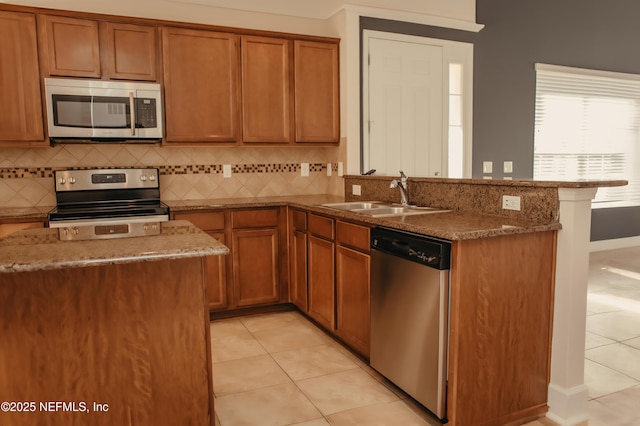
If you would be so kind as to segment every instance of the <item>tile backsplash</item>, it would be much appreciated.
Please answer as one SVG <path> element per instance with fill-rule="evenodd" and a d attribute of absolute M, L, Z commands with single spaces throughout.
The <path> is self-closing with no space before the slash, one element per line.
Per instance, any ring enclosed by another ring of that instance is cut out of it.
<path fill-rule="evenodd" d="M 5 207 L 38 207 L 55 205 L 53 171 L 61 169 L 94 168 L 157 167 L 160 172 L 161 199 L 169 200 L 209 199 L 282 195 L 323 194 L 343 194 L 344 184 L 337 172 L 337 162 L 342 161 L 339 147 L 164 147 L 153 145 L 115 144 L 103 145 L 91 144 L 83 145 L 68 144 L 47 148 L 0 148 L 0 206 Z M 229 178 L 224 177 L 222 166 L 226 164 L 230 165 L 232 174 Z M 301 165 L 309 162 L 309 176 L 301 176 Z M 331 167 L 331 176 L 327 176 L 327 167 Z"/>

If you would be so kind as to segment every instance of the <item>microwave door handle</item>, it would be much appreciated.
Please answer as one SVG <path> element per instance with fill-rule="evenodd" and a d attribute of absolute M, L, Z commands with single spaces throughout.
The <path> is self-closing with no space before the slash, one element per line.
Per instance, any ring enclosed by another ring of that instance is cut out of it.
<path fill-rule="evenodd" d="M 131 116 L 130 122 L 131 132 L 131 136 L 135 136 L 135 125 L 136 121 L 134 103 L 134 94 L 133 92 L 129 92 L 130 113 L 130 118 Z"/>

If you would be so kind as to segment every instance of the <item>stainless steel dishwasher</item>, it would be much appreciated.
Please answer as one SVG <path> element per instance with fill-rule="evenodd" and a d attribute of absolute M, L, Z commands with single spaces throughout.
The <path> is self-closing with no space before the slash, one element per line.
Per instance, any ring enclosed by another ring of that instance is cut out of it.
<path fill-rule="evenodd" d="M 384 228 L 374 228 L 371 232 L 371 339 L 370 362 L 371 366 L 443 421 L 446 416 L 446 397 L 449 295 L 449 271 L 451 252 L 450 242 Z"/>

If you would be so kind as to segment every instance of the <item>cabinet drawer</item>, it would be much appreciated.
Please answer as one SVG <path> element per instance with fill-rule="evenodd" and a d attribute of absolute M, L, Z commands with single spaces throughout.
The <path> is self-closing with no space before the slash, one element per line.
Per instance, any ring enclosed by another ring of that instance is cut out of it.
<path fill-rule="evenodd" d="M 297 210 L 292 210 L 292 221 L 293 227 L 297 230 L 306 232 L 307 228 L 307 213 L 303 211 Z"/>
<path fill-rule="evenodd" d="M 241 228 L 252 228 L 275 227 L 278 225 L 278 209 L 264 209 L 260 210 L 240 210 L 232 212 L 232 226 L 234 229 Z"/>
<path fill-rule="evenodd" d="M 333 240 L 335 236 L 334 231 L 334 220 L 330 218 L 325 217 L 313 214 L 309 214 L 308 222 L 309 232 L 327 239 Z"/>
<path fill-rule="evenodd" d="M 174 215 L 174 220 L 187 220 L 194 224 L 197 227 L 203 230 L 209 231 L 214 230 L 224 230 L 224 212 L 207 212 L 205 213 L 178 213 Z"/>
<path fill-rule="evenodd" d="M 362 251 L 369 252 L 370 248 L 370 235 L 368 227 L 341 221 L 337 221 L 336 226 L 336 240 L 342 245 L 353 247 Z"/>

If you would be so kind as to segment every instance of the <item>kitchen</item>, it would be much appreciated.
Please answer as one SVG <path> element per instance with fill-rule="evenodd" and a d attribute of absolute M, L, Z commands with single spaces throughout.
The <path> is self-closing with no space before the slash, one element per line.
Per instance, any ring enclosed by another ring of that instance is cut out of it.
<path fill-rule="evenodd" d="M 348 173 L 359 173 L 358 167 L 349 166 L 356 160 L 349 154 L 355 145 L 342 143 L 338 146 L 290 149 L 277 147 L 244 147 L 236 149 L 214 148 L 160 148 L 153 146 L 62 146 L 51 148 L 30 150 L 9 148 L 3 149 L 2 167 L 9 169 L 3 180 L 3 190 L 10 192 L 13 205 L 18 208 L 30 207 L 34 205 L 51 206 L 55 204 L 46 167 L 75 167 L 120 166 L 139 164 L 164 167 L 169 172 L 163 175 L 163 199 L 172 200 L 207 199 L 221 199 L 235 197 L 267 196 L 284 194 L 339 193 L 345 188 L 340 177 L 340 162 L 346 164 Z M 260 14 L 233 12 L 227 14 L 224 24 L 228 25 L 241 15 L 244 19 L 236 27 L 258 27 L 281 32 L 283 27 L 294 33 L 318 32 L 326 36 L 326 31 L 317 29 L 320 24 L 317 20 L 283 18 L 268 20 L 259 20 Z M 214 164 L 214 175 L 203 173 L 190 167 L 191 164 Z M 232 165 L 233 178 L 224 178 L 221 172 L 224 164 Z M 157 12 L 170 14 L 172 21 L 186 12 L 186 7 L 175 11 Z M 310 164 L 310 177 L 301 176 L 302 163 Z M 342 119 L 341 124 L 351 130 L 354 120 Z M 481 140 L 476 140 L 474 150 L 482 149 Z M 467 11 L 466 20 L 475 20 L 475 16 Z M 333 175 L 327 177 L 329 163 Z M 342 134 L 352 135 L 349 129 Z M 265 166 L 264 158 L 271 159 Z M 341 102 L 347 102 L 343 94 Z M 346 114 L 351 106 L 348 102 Z M 350 136 L 342 140 L 352 140 Z"/>

